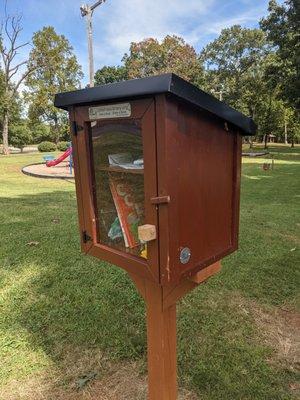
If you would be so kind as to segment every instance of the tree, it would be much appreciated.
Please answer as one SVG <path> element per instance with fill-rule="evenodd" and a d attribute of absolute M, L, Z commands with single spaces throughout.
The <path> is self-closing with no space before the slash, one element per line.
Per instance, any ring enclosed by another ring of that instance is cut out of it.
<path fill-rule="evenodd" d="M 177 36 L 166 36 L 160 44 L 158 40 L 151 38 L 139 42 L 131 44 L 129 54 L 124 55 L 123 60 L 129 79 L 149 76 L 163 73 L 172 72 L 177 74 L 183 78 L 195 84 L 199 84 L 201 82 L 202 74 L 202 67 L 197 57 L 195 49 L 189 45 L 181 38 Z"/>
<path fill-rule="evenodd" d="M 264 138 L 267 147 L 267 135 L 274 134 L 280 139 L 284 131 L 284 116 L 287 105 L 281 97 L 280 83 L 275 71 L 271 72 L 276 61 L 277 56 L 273 48 L 267 39 L 266 34 L 260 29 L 246 29 L 237 25 L 222 31 L 219 37 L 207 46 L 201 54 L 206 70 L 208 84 L 207 89 L 214 93 L 222 84 L 223 88 L 223 98 L 230 105 L 253 118 L 258 126 L 258 138 Z"/>
<path fill-rule="evenodd" d="M 9 134 L 10 138 L 10 144 L 11 144 L 21 149 L 21 153 L 22 152 L 24 147 L 32 142 L 32 134 L 29 128 L 26 123 L 24 121 L 20 123 L 15 125 L 11 125 L 10 128 Z"/>
<path fill-rule="evenodd" d="M 95 76 L 95 85 L 100 85 L 117 82 L 123 81 L 127 79 L 128 75 L 127 76 L 127 71 L 125 66 L 104 66 L 104 67 L 96 71 Z"/>
<path fill-rule="evenodd" d="M 2 117 L 3 111 L 4 99 L 5 89 L 4 78 L 4 74 L 0 67 L 0 114 Z M 2 119 L 0 119 L 0 122 L 2 122 Z"/>
<path fill-rule="evenodd" d="M 5 100 L 4 102 L 5 97 L 5 93 L 4 78 L 4 74 L 0 67 L 0 130 L 1 134 L 0 141 L 2 144 L 2 130 L 3 116 L 4 108 Z"/>
<path fill-rule="evenodd" d="M 236 25 L 222 30 L 220 36 L 212 42 L 206 46 L 200 55 L 200 58 L 204 64 L 206 72 L 206 89 L 210 91 L 214 94 L 223 91 L 223 98 L 227 103 L 254 118 L 256 105 L 259 101 L 258 94 L 260 94 L 264 80 L 264 64 L 266 57 L 270 52 L 270 47 L 267 42 L 264 32 L 259 29 L 253 29 L 243 28 L 239 25 Z"/>
<path fill-rule="evenodd" d="M 272 134 L 279 138 L 282 136 L 284 124 L 285 106 L 284 102 L 282 100 L 278 100 L 271 92 L 263 99 L 259 105 L 259 109 L 256 118 L 256 122 L 258 126 L 258 131 L 259 137 L 264 143 L 266 149 L 267 147 L 267 140 L 269 135 Z"/>
<path fill-rule="evenodd" d="M 27 124 L 31 132 L 32 138 L 32 143 L 39 143 L 43 141 L 53 141 L 53 136 L 51 132 L 50 127 L 48 124 L 42 122 L 36 121 L 32 122 L 32 120 L 28 118 L 28 122 Z"/>
<path fill-rule="evenodd" d="M 300 128 L 299 117 L 298 113 L 295 109 L 291 108 L 289 108 L 285 110 L 285 132 L 289 141 L 291 142 L 291 147 L 294 147 L 295 142 L 299 143 L 300 139 Z"/>
<path fill-rule="evenodd" d="M 20 86 L 23 81 L 30 76 L 34 69 L 34 66 L 28 66 L 27 60 L 16 62 L 16 57 L 20 49 L 28 45 L 30 42 L 22 43 L 19 42 L 19 36 L 22 30 L 21 25 L 21 16 L 15 17 L 6 16 L 4 21 L 1 26 L 0 33 L 0 51 L 2 59 L 3 68 L 2 79 L 2 88 L 3 92 L 2 97 L 2 127 L 3 149 L 3 154 L 9 154 L 9 124 L 11 116 L 11 112 Z M 18 75 L 19 70 L 23 66 L 27 66 L 26 70 L 15 82 L 14 80 Z"/>
<path fill-rule="evenodd" d="M 281 84 L 282 95 L 287 102 L 295 109 L 300 109 L 300 4 L 299 0 L 286 0 L 284 4 L 279 5 L 275 0 L 269 1 L 269 15 L 260 21 L 261 28 L 266 32 L 268 40 L 273 43 L 276 54 L 276 60 L 269 72 L 277 77 L 277 81 Z"/>
<path fill-rule="evenodd" d="M 29 114 L 32 121 L 48 122 L 50 126 L 56 143 L 60 140 L 60 126 L 66 122 L 66 116 L 64 112 L 57 109 L 54 105 L 54 97 L 57 92 L 76 90 L 79 86 L 83 75 L 72 48 L 68 40 L 62 35 L 58 35 L 52 26 L 44 28 L 33 35 L 33 48 L 30 53 L 28 66 L 35 71 L 28 76 L 25 82 L 28 89 L 25 94 L 25 96 L 29 104 Z"/>

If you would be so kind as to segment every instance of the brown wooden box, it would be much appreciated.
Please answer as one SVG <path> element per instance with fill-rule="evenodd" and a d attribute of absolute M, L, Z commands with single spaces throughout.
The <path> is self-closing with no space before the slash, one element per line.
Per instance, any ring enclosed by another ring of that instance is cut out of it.
<path fill-rule="evenodd" d="M 131 273 L 156 282 L 164 286 L 176 283 L 209 266 L 237 249 L 238 239 L 241 153 L 242 135 L 252 135 L 256 129 L 254 123 L 248 118 L 173 74 L 159 76 L 101 86 L 57 95 L 55 101 L 56 106 L 68 110 L 71 124 L 76 184 L 82 251 L 119 266 Z M 151 239 L 145 244 L 140 242 L 137 235 Z M 143 158 L 143 168 L 139 163 Z"/>

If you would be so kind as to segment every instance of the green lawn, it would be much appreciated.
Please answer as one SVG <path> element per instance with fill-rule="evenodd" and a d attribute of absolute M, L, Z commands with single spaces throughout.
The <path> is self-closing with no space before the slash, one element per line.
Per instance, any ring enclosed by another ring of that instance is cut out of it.
<path fill-rule="evenodd" d="M 28 155 L 0 156 L 0 400 L 23 399 L 37 400 L 76 399 L 143 399 L 143 391 L 128 396 L 128 387 L 143 382 L 145 371 L 145 342 L 144 305 L 127 276 L 119 269 L 80 254 L 74 183 L 57 180 L 44 180 L 26 176 L 19 171 L 22 166 L 42 159 L 40 154 Z M 297 373 L 300 363 L 299 335 L 300 319 L 299 291 L 300 285 L 299 267 L 300 229 L 300 146 L 293 149 L 278 146 L 269 148 L 275 154 L 275 170 L 262 171 L 262 159 L 252 158 L 244 159 L 242 175 L 240 250 L 224 260 L 222 272 L 184 298 L 178 308 L 179 365 L 180 385 L 188 391 L 182 398 L 208 400 L 260 400 L 295 399 L 300 397 L 300 382 Z M 111 380 L 122 388 L 123 397 L 104 397 L 103 387 Z M 84 385 L 90 378 L 92 382 Z"/>

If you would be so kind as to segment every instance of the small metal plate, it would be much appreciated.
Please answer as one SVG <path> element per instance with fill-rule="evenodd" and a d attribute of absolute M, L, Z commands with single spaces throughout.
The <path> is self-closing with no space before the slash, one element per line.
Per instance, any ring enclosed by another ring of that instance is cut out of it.
<path fill-rule="evenodd" d="M 89 118 L 92 119 L 104 119 L 119 118 L 130 117 L 131 115 L 131 104 L 129 103 L 120 103 L 118 104 L 114 104 L 94 107 L 90 107 L 89 110 Z"/>
<path fill-rule="evenodd" d="M 180 262 L 183 264 L 187 264 L 189 262 L 191 255 L 191 250 L 187 247 L 185 247 L 181 249 L 180 254 Z"/>

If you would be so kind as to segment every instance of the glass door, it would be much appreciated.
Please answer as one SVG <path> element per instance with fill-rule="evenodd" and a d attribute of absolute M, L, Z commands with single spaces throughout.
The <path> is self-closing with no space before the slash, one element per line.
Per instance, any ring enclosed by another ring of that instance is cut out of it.
<path fill-rule="evenodd" d="M 140 241 L 138 237 L 138 226 L 143 225 L 145 221 L 144 162 L 141 122 L 138 118 L 114 122 L 98 121 L 90 124 L 90 133 L 92 152 L 92 161 L 94 176 L 94 190 L 97 221 L 97 242 L 118 250 L 137 256 L 147 258 L 146 244 Z"/>
<path fill-rule="evenodd" d="M 75 119 L 78 127 L 78 134 L 72 136 L 73 145 L 79 220 L 82 234 L 81 247 L 85 253 L 114 264 L 137 276 L 159 281 L 159 269 L 158 213 L 156 205 L 152 201 L 157 195 L 156 147 L 155 102 L 153 98 L 147 98 L 130 101 L 124 104 L 114 103 L 77 107 L 71 117 Z M 143 225 L 150 225 L 151 229 L 156 229 L 156 239 L 145 242 L 139 239 L 138 228 Z"/>

